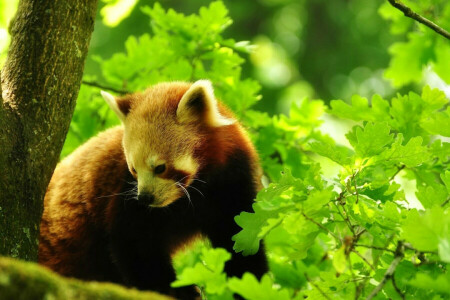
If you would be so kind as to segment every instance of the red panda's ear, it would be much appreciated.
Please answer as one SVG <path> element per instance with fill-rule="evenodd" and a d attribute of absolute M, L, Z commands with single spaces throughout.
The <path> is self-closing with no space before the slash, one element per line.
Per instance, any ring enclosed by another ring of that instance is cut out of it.
<path fill-rule="evenodd" d="M 219 127 L 233 124 L 236 120 L 229 119 L 221 115 L 218 109 L 217 101 L 215 98 L 212 86 L 210 80 L 198 80 L 188 89 L 179 102 L 176 114 L 177 118 L 180 123 L 194 123 L 202 122 L 212 127 Z"/>
<path fill-rule="evenodd" d="M 103 91 L 101 91 L 101 95 L 102 95 L 104 99 L 110 107 L 116 114 L 123 123 L 130 109 L 130 100 L 125 98 L 117 98 L 110 94 L 110 93 Z"/>

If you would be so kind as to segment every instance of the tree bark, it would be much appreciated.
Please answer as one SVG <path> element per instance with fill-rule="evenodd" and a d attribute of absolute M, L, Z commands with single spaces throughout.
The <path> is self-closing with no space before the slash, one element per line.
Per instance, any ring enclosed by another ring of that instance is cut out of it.
<path fill-rule="evenodd" d="M 69 127 L 81 81 L 86 56 L 96 14 L 97 0 L 79 0 L 75 1 L 63 0 L 21 0 L 15 17 L 10 28 L 12 40 L 7 59 L 1 73 L 0 140 L 0 255 L 16 257 L 27 260 L 36 260 L 40 222 L 45 191 L 57 162 Z"/>

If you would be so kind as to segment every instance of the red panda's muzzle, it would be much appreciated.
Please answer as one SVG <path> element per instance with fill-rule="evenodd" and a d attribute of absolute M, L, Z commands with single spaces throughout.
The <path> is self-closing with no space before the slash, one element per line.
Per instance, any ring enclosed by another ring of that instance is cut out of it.
<path fill-rule="evenodd" d="M 138 202 L 143 205 L 150 206 L 154 204 L 155 200 L 155 196 L 149 193 L 142 193 L 138 195 Z"/>

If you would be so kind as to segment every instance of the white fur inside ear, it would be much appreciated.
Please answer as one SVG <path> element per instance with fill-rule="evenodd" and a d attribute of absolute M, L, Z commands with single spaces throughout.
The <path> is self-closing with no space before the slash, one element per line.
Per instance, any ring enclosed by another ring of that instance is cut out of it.
<path fill-rule="evenodd" d="M 226 126 L 235 123 L 235 120 L 227 118 L 221 115 L 218 109 L 217 101 L 215 98 L 211 82 L 208 80 L 198 80 L 193 84 L 183 96 L 178 105 L 177 112 L 177 117 L 180 122 L 184 123 L 201 122 L 202 115 L 205 119 L 203 121 L 208 125 L 214 127 Z M 203 111 L 201 112 L 197 111 L 190 106 L 190 101 L 200 96 L 201 101 L 203 101 Z"/>
<path fill-rule="evenodd" d="M 115 97 L 109 93 L 104 91 L 101 91 L 101 94 L 104 99 L 110 107 L 116 114 L 123 123 L 126 117 L 123 113 L 119 108 Z"/>

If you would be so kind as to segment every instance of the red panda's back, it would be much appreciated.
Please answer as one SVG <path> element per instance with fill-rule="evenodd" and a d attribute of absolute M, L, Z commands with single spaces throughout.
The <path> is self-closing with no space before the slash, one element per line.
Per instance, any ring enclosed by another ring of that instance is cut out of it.
<path fill-rule="evenodd" d="M 100 276 L 105 276 L 104 267 L 108 268 L 109 260 L 105 257 L 105 261 L 101 261 L 100 257 L 108 256 L 106 235 L 108 206 L 120 191 L 127 167 L 122 147 L 123 128 L 115 127 L 100 134 L 90 140 L 61 162 L 56 168 L 47 190 L 44 202 L 44 210 L 42 219 L 39 249 L 39 262 L 62 274 L 81 278 L 94 276 L 96 268 L 104 270 Z M 110 277 L 104 280 L 112 280 Z"/>

